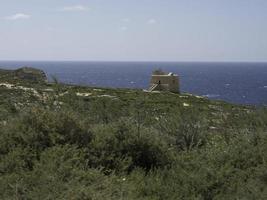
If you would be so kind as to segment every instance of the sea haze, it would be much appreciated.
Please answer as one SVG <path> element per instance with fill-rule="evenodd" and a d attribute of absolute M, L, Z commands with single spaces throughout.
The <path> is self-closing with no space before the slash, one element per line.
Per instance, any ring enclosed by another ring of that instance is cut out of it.
<path fill-rule="evenodd" d="M 219 99 L 234 103 L 261 105 L 267 105 L 267 63 L 208 63 L 200 62 L 202 63 L 178 62 L 68 62 L 28 61 L 0 61 L 0 68 L 5 68 L 14 69 L 23 66 L 29 66 L 38 68 L 44 70 L 49 77 L 52 75 L 56 76 L 61 82 L 75 84 L 101 87 L 124 88 L 132 88 L 147 89 L 149 86 L 150 75 L 153 70 L 160 68 L 168 72 L 178 73 L 180 77 L 181 91 L 198 95 L 209 97 L 211 99 Z"/>

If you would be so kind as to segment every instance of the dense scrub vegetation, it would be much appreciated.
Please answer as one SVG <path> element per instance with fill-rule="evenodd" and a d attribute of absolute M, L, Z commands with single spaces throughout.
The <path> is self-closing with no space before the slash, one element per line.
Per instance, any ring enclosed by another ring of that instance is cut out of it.
<path fill-rule="evenodd" d="M 11 82 L 0 83 L 0 199 L 90 199 L 94 200 L 131 199 L 163 200 L 170 199 L 267 199 L 267 112 L 264 108 L 258 109 L 253 107 L 233 105 L 218 101 L 212 101 L 199 97 L 186 94 L 156 93 L 148 93 L 136 90 L 109 89 L 93 88 L 55 84 L 35 84 L 24 82 Z"/>

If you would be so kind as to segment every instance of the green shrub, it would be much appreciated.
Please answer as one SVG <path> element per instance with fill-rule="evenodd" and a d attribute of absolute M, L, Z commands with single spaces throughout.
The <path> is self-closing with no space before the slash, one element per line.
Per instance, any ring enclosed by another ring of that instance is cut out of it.
<path fill-rule="evenodd" d="M 6 142 L 1 144 L 0 148 L 1 152 L 6 152 L 10 151 L 13 147 L 31 148 L 35 151 L 39 152 L 47 148 L 60 144 L 75 144 L 81 147 L 86 146 L 91 140 L 91 134 L 87 123 L 79 119 L 79 117 L 74 113 L 69 111 L 61 110 L 63 111 L 54 112 L 49 110 L 33 108 L 28 111 L 20 115 L 14 119 L 9 122 L 7 126 L 3 130 L 3 132 L 0 137 Z"/>
<path fill-rule="evenodd" d="M 101 200 L 118 199 L 122 197 L 122 187 L 123 181 L 112 175 L 108 176 L 104 176 L 99 170 L 86 168 L 86 160 L 83 151 L 74 146 L 67 145 L 65 146 L 58 146 L 47 149 L 41 153 L 39 160 L 36 160 L 34 168 L 30 171 L 25 172 L 16 170 L 14 174 L 1 176 L 0 181 L 0 199 L 30 199 L 28 200 L 41 199 L 84 199 Z"/>
<path fill-rule="evenodd" d="M 106 170 L 116 170 L 117 172 L 125 170 L 130 171 L 134 169 L 139 167 L 144 169 L 148 171 L 151 169 L 155 168 L 168 166 L 171 162 L 172 153 L 168 145 L 164 139 L 159 135 L 151 131 L 144 129 L 141 132 L 141 134 L 137 134 L 137 129 L 136 131 L 135 126 L 130 124 L 130 121 L 126 122 L 125 121 L 113 124 L 109 126 L 99 127 L 95 130 L 97 133 L 89 148 L 91 161 L 91 165 L 95 167 L 98 166 L 102 166 Z"/>

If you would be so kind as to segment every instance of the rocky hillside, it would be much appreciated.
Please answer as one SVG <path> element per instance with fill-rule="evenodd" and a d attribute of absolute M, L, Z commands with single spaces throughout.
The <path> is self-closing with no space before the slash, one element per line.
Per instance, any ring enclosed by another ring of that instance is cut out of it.
<path fill-rule="evenodd" d="M 189 94 L 176 94 L 165 92 L 147 92 L 139 90 L 83 87 L 56 83 L 46 83 L 44 78 L 38 81 L 42 73 L 38 71 L 38 78 L 29 78 L 13 71 L 2 70 L 0 82 L 0 199 L 93 199 L 97 200 L 124 199 L 165 199 L 265 199 L 267 192 L 266 169 L 267 163 L 267 114 L 266 109 L 232 104 L 220 101 L 212 101 L 202 97 Z"/>

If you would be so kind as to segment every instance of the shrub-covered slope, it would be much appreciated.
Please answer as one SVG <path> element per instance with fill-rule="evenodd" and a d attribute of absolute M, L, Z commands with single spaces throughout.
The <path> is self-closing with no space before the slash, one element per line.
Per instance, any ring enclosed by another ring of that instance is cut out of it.
<path fill-rule="evenodd" d="M 253 107 L 234 105 L 219 101 L 213 101 L 200 97 L 187 94 L 157 93 L 149 93 L 138 90 L 94 88 L 58 84 L 34 83 L 23 80 L 16 81 L 1 78 L 0 85 L 0 199 L 92 199 L 96 200 L 125 199 L 144 199 L 148 200 L 187 199 L 267 199 L 267 193 L 267 113 L 264 108 L 258 109 Z"/>

